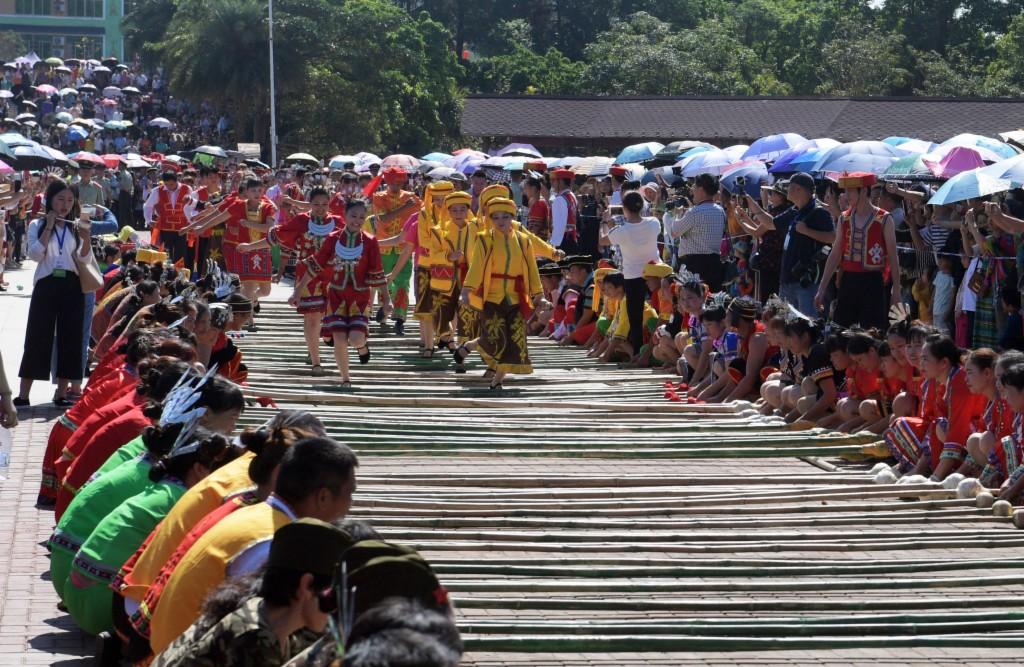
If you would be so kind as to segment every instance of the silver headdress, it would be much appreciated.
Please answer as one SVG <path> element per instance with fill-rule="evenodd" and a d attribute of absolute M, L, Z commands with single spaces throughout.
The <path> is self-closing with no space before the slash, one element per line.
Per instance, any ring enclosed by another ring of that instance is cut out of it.
<path fill-rule="evenodd" d="M 680 266 L 676 276 L 676 280 L 685 285 L 686 284 L 695 282 L 700 283 L 702 280 L 699 274 L 689 271 L 685 264 Z"/>
<path fill-rule="evenodd" d="M 183 374 L 164 400 L 160 419 L 158 423 L 161 428 L 176 424 L 182 424 L 181 429 L 167 456 L 169 458 L 195 451 L 200 443 L 191 440 L 200 419 L 206 412 L 206 407 L 194 407 L 202 395 L 202 388 L 216 372 L 217 366 L 215 363 L 203 376 L 197 377 L 189 373 Z"/>

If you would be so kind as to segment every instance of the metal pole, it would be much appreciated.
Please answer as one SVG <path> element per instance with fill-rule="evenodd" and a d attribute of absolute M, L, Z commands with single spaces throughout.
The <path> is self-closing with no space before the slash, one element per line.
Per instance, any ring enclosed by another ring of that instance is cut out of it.
<path fill-rule="evenodd" d="M 274 68 L 274 43 L 273 0 L 268 0 L 269 38 L 270 97 L 270 131 L 271 153 L 271 166 L 277 167 L 277 140 L 276 117 L 275 75 Z"/>

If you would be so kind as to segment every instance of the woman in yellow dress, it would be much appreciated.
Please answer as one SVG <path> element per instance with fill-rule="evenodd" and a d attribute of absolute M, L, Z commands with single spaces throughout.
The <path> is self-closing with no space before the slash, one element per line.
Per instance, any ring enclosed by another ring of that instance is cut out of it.
<path fill-rule="evenodd" d="M 455 352 L 455 363 L 462 363 L 471 351 L 475 350 L 494 372 L 490 385 L 491 389 L 501 389 L 504 376 L 510 372 L 524 374 L 532 373 L 532 366 L 528 355 L 526 323 L 533 306 L 541 301 L 542 289 L 532 241 L 526 233 L 513 229 L 513 220 L 518 208 L 510 199 L 497 198 L 489 200 L 486 209 L 492 227 L 478 235 L 461 295 L 463 305 L 479 308 L 481 312 L 479 337 L 460 346 Z"/>

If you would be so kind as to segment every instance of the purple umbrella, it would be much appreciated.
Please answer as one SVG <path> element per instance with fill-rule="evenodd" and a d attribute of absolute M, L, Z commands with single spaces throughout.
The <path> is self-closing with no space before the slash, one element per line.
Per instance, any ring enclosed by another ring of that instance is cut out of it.
<path fill-rule="evenodd" d="M 770 173 L 781 173 L 798 171 L 790 165 L 816 151 L 829 149 L 839 145 L 841 143 L 831 138 L 820 138 L 808 140 L 797 145 L 776 158 L 772 166 L 769 170 Z"/>

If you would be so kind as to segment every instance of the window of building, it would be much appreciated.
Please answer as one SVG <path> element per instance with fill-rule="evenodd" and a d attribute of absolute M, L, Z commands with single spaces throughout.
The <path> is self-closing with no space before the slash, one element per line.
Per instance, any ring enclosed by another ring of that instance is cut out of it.
<path fill-rule="evenodd" d="M 46 16 L 51 15 L 53 10 L 52 5 L 52 0 L 16 0 L 15 7 L 15 13 L 21 15 L 42 15 Z"/>
<path fill-rule="evenodd" d="M 103 0 L 67 0 L 67 15 L 74 17 L 103 17 L 104 4 Z"/>

